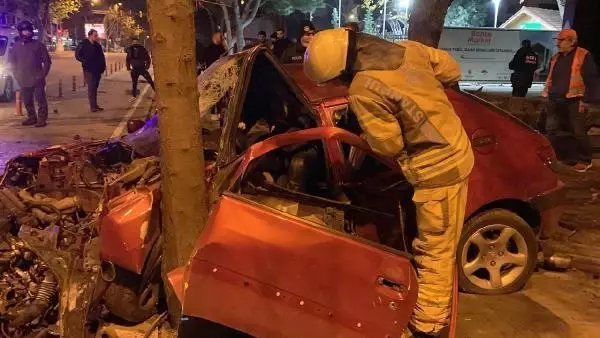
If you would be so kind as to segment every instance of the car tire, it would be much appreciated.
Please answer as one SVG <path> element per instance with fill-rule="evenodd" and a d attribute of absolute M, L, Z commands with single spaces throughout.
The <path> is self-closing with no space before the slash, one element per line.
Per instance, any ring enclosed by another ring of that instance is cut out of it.
<path fill-rule="evenodd" d="M 10 102 L 14 101 L 15 97 L 14 83 L 12 77 L 11 79 L 10 77 L 6 79 L 5 85 L 3 89 L 1 97 L 4 102 Z"/>
<path fill-rule="evenodd" d="M 459 285 L 463 292 L 486 295 L 496 295 L 516 292 L 525 286 L 536 267 L 538 246 L 535 235 L 530 225 L 518 215 L 510 211 L 502 209 L 493 209 L 482 213 L 469 220 L 465 225 L 457 248 L 457 262 L 459 277 Z"/>

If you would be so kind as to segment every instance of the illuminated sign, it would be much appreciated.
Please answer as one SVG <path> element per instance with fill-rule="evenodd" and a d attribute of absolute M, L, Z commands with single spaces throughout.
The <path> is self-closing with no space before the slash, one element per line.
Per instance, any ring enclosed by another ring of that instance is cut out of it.
<path fill-rule="evenodd" d="M 105 29 L 103 24 L 93 24 L 87 23 L 83 26 L 85 27 L 86 34 L 92 29 L 96 30 L 100 39 L 106 39 Z"/>

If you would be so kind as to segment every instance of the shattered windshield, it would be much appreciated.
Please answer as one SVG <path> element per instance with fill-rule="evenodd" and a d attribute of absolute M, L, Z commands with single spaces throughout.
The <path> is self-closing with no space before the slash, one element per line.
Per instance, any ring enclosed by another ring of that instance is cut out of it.
<path fill-rule="evenodd" d="M 228 114 L 236 86 L 239 81 L 244 55 L 236 55 L 222 58 L 217 61 L 197 78 L 197 85 L 199 97 L 199 110 L 202 121 L 202 130 L 204 149 L 217 151 L 224 119 Z M 158 116 L 154 115 L 139 131 L 123 137 L 122 141 L 133 148 L 136 153 L 143 156 L 158 156 L 159 150 Z"/>

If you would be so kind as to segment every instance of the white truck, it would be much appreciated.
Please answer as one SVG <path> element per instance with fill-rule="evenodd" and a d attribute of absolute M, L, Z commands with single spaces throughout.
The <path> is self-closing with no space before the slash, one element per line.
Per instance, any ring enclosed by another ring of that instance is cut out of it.
<path fill-rule="evenodd" d="M 549 58 L 558 51 L 553 39 L 557 32 L 553 31 L 500 29 L 490 28 L 464 28 L 444 27 L 438 48 L 448 51 L 461 63 L 462 75 L 462 81 L 477 83 L 509 83 L 512 71 L 507 67 L 514 55 L 521 46 L 521 41 L 526 39 L 531 41 L 533 49 L 539 55 L 540 67 L 533 82 L 543 82 L 547 78 Z"/>

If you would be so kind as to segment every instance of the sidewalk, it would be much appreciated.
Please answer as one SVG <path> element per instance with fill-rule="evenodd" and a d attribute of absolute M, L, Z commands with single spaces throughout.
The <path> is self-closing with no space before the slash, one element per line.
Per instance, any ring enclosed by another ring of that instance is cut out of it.
<path fill-rule="evenodd" d="M 591 272 L 600 274 L 600 190 L 600 160 L 596 159 L 593 161 L 594 167 L 585 173 L 578 173 L 572 170 L 563 170 L 559 175 L 561 180 L 565 183 L 567 191 L 567 207 L 560 223 L 559 231 L 542 244 L 545 250 L 550 250 L 573 257 L 574 261 L 574 267 Z"/>
<path fill-rule="evenodd" d="M 147 84 L 141 83 L 139 87 L 142 93 L 135 102 L 130 102 L 131 80 L 128 71 L 121 71 L 101 80 L 98 97 L 98 104 L 106 110 L 102 112 L 91 113 L 87 98 L 87 88 L 78 88 L 76 92 L 61 100 L 55 100 L 49 96 L 49 109 L 48 126 L 44 128 L 25 127 L 21 126 L 22 117 L 13 116 L 14 106 L 0 108 L 0 172 L 2 172 L 6 161 L 20 153 L 37 149 L 53 144 L 72 143 L 75 139 L 86 140 L 97 140 L 117 136 L 126 131 L 126 122 L 128 118 L 143 118 L 149 110 L 154 94 Z"/>

